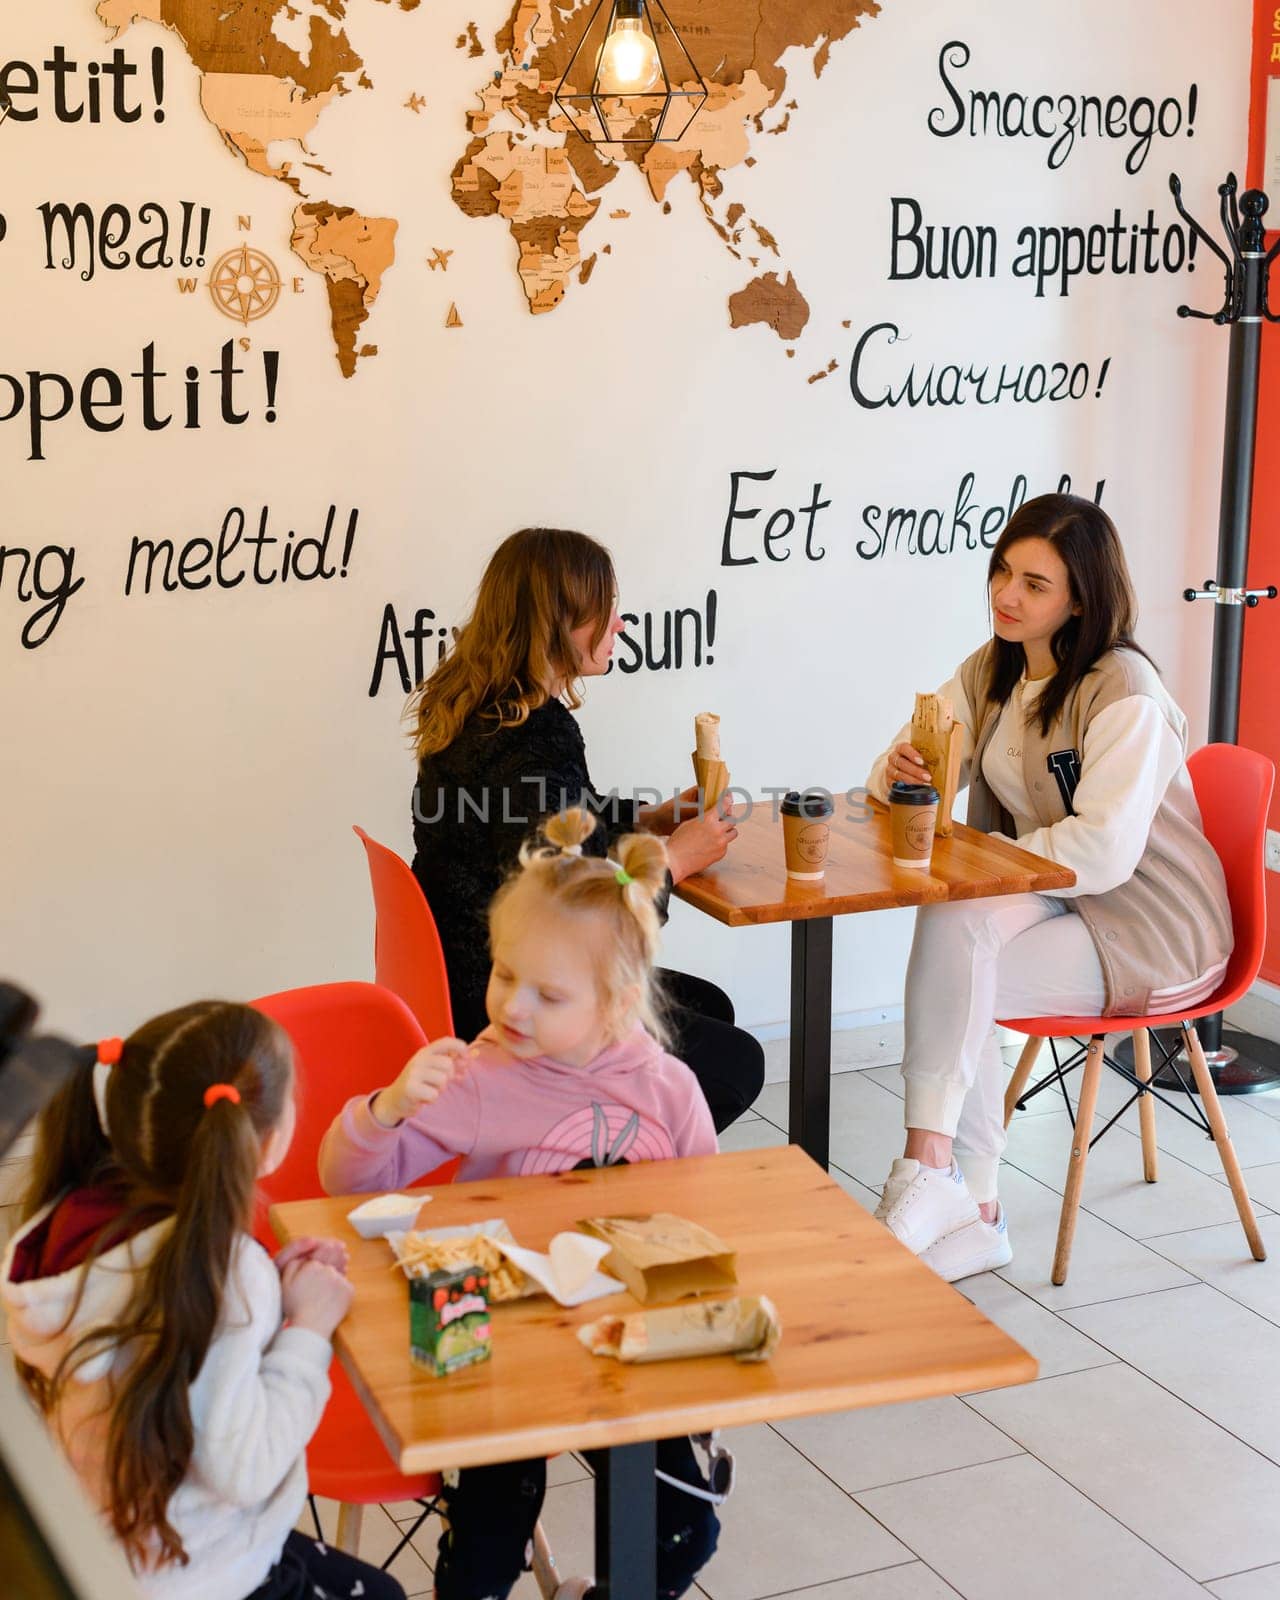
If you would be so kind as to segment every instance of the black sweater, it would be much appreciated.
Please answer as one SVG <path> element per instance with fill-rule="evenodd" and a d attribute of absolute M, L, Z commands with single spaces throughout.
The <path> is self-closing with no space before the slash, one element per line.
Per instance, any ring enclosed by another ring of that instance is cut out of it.
<path fill-rule="evenodd" d="M 521 843 L 545 818 L 571 805 L 588 804 L 600 815 L 601 824 L 584 847 L 585 853 L 605 855 L 615 836 L 636 830 L 637 802 L 602 795 L 591 785 L 583 736 L 575 719 L 560 701 L 552 701 L 532 712 L 523 724 L 501 728 L 477 714 L 469 718 L 451 745 L 421 761 L 414 797 L 414 872 L 431 907 L 442 941 L 449 980 L 455 1032 L 464 1039 L 473 1039 L 487 1024 L 484 1003 L 490 965 L 486 913 L 491 898 L 517 862 Z"/>

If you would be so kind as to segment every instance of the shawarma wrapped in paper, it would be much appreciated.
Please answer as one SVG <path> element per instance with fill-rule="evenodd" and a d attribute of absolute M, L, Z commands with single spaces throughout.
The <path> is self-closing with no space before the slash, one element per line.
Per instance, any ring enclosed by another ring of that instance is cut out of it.
<path fill-rule="evenodd" d="M 695 715 L 695 750 L 692 756 L 696 784 L 703 793 L 703 806 L 708 812 L 714 808 L 730 784 L 729 770 L 721 758 L 719 714 L 703 712 Z"/>
<path fill-rule="evenodd" d="M 911 727 L 911 742 L 929 769 L 932 784 L 940 792 L 935 831 L 938 837 L 950 837 L 953 831 L 952 813 L 959 784 L 964 728 L 956 723 L 951 701 L 936 694 L 917 693 Z"/>
<path fill-rule="evenodd" d="M 578 1338 L 593 1355 L 608 1356 L 627 1363 L 644 1363 L 730 1353 L 740 1362 L 767 1361 L 781 1338 L 781 1326 L 775 1307 L 766 1296 L 743 1296 L 725 1300 L 701 1302 L 628 1315 L 603 1317 L 578 1329 Z"/>

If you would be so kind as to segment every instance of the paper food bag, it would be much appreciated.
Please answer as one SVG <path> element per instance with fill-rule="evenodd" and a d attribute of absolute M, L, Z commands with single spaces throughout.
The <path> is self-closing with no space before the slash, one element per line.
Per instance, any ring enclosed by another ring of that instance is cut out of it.
<path fill-rule="evenodd" d="M 730 1353 L 741 1362 L 767 1361 L 781 1337 L 781 1326 L 774 1305 L 765 1296 L 751 1296 L 659 1309 L 622 1317 L 606 1316 L 577 1330 L 580 1341 L 595 1355 L 611 1357 L 623 1362 L 640 1363 Z"/>
<path fill-rule="evenodd" d="M 610 1244 L 610 1251 L 601 1264 L 601 1270 L 623 1282 L 637 1301 L 671 1300 L 709 1292 L 722 1292 L 736 1284 L 735 1255 L 719 1238 L 697 1224 L 669 1213 L 643 1216 L 619 1216 L 588 1219 L 578 1222 L 579 1229 Z"/>

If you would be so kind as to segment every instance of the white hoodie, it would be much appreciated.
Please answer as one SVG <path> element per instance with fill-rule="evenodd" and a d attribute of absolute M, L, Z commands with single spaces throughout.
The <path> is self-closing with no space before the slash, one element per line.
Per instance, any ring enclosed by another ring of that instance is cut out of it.
<path fill-rule="evenodd" d="M 260 1244 L 242 1234 L 233 1253 L 222 1316 L 198 1376 L 189 1391 L 194 1443 L 186 1477 L 169 1501 L 167 1515 L 190 1557 L 188 1564 L 136 1572 L 141 1591 L 157 1600 L 244 1600 L 266 1579 L 300 1513 L 307 1493 L 305 1450 L 329 1396 L 330 1342 L 311 1330 L 282 1326 L 279 1273 Z M 49 1376 L 69 1347 L 91 1329 L 118 1319 L 132 1291 L 134 1280 L 173 1224 L 166 1219 L 110 1250 L 92 1264 L 30 1281 L 11 1282 L 14 1251 L 49 1215 L 52 1205 L 33 1218 L 11 1241 L 0 1268 L 0 1287 L 14 1355 Z M 75 1371 L 49 1423 L 95 1505 L 105 1507 L 104 1471 L 111 1384 L 128 1366 L 118 1346 L 95 1356 Z M 85 1273 L 84 1295 L 68 1322 Z"/>

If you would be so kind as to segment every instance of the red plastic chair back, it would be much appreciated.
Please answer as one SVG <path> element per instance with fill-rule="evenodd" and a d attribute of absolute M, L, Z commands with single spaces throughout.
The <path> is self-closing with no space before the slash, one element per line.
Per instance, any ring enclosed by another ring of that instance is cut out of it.
<path fill-rule="evenodd" d="M 297 1125 L 293 1141 L 283 1165 L 259 1183 L 260 1196 L 268 1203 L 312 1198 L 321 1193 L 317 1168 L 319 1146 L 329 1126 L 351 1095 L 371 1091 L 392 1081 L 411 1054 L 426 1041 L 421 1028 L 406 1004 L 396 995 L 373 984 L 345 982 L 285 991 L 256 1000 L 253 1005 L 283 1026 L 295 1045 Z M 311 1492 L 347 1503 L 364 1504 L 420 1499 L 439 1493 L 439 1477 L 433 1473 L 404 1477 L 395 1466 L 339 1362 L 331 1366 L 332 1396 L 307 1452 Z M 255 1233 L 270 1251 L 278 1247 L 263 1206 Z M 419 1181 L 427 1183 L 449 1183 L 458 1166 L 456 1161 Z"/>
<path fill-rule="evenodd" d="M 1223 864 L 1232 916 L 1235 945 L 1219 993 L 1230 997 L 1222 1002 L 1229 1005 L 1253 983 L 1263 958 L 1266 932 L 1265 878 L 1265 831 L 1275 774 L 1273 763 L 1259 753 L 1237 746 L 1213 743 L 1194 752 L 1188 762 L 1205 833 Z"/>
<path fill-rule="evenodd" d="M 285 991 L 253 1001 L 254 1006 L 278 1022 L 292 1038 L 296 1054 L 296 1096 L 297 1124 L 291 1147 L 282 1165 L 259 1184 L 270 1203 L 312 1198 L 322 1193 L 317 1170 L 319 1146 L 329 1127 L 352 1095 L 371 1092 L 392 1082 L 413 1053 L 426 1042 L 423 1030 L 400 997 L 372 983 L 344 982 Z"/>
<path fill-rule="evenodd" d="M 353 830 L 363 843 L 367 855 L 376 915 L 375 942 L 375 981 L 404 1000 L 420 1023 L 428 1039 L 451 1036 L 454 1031 L 445 959 L 435 921 L 421 888 L 405 860 L 355 826 Z"/>

